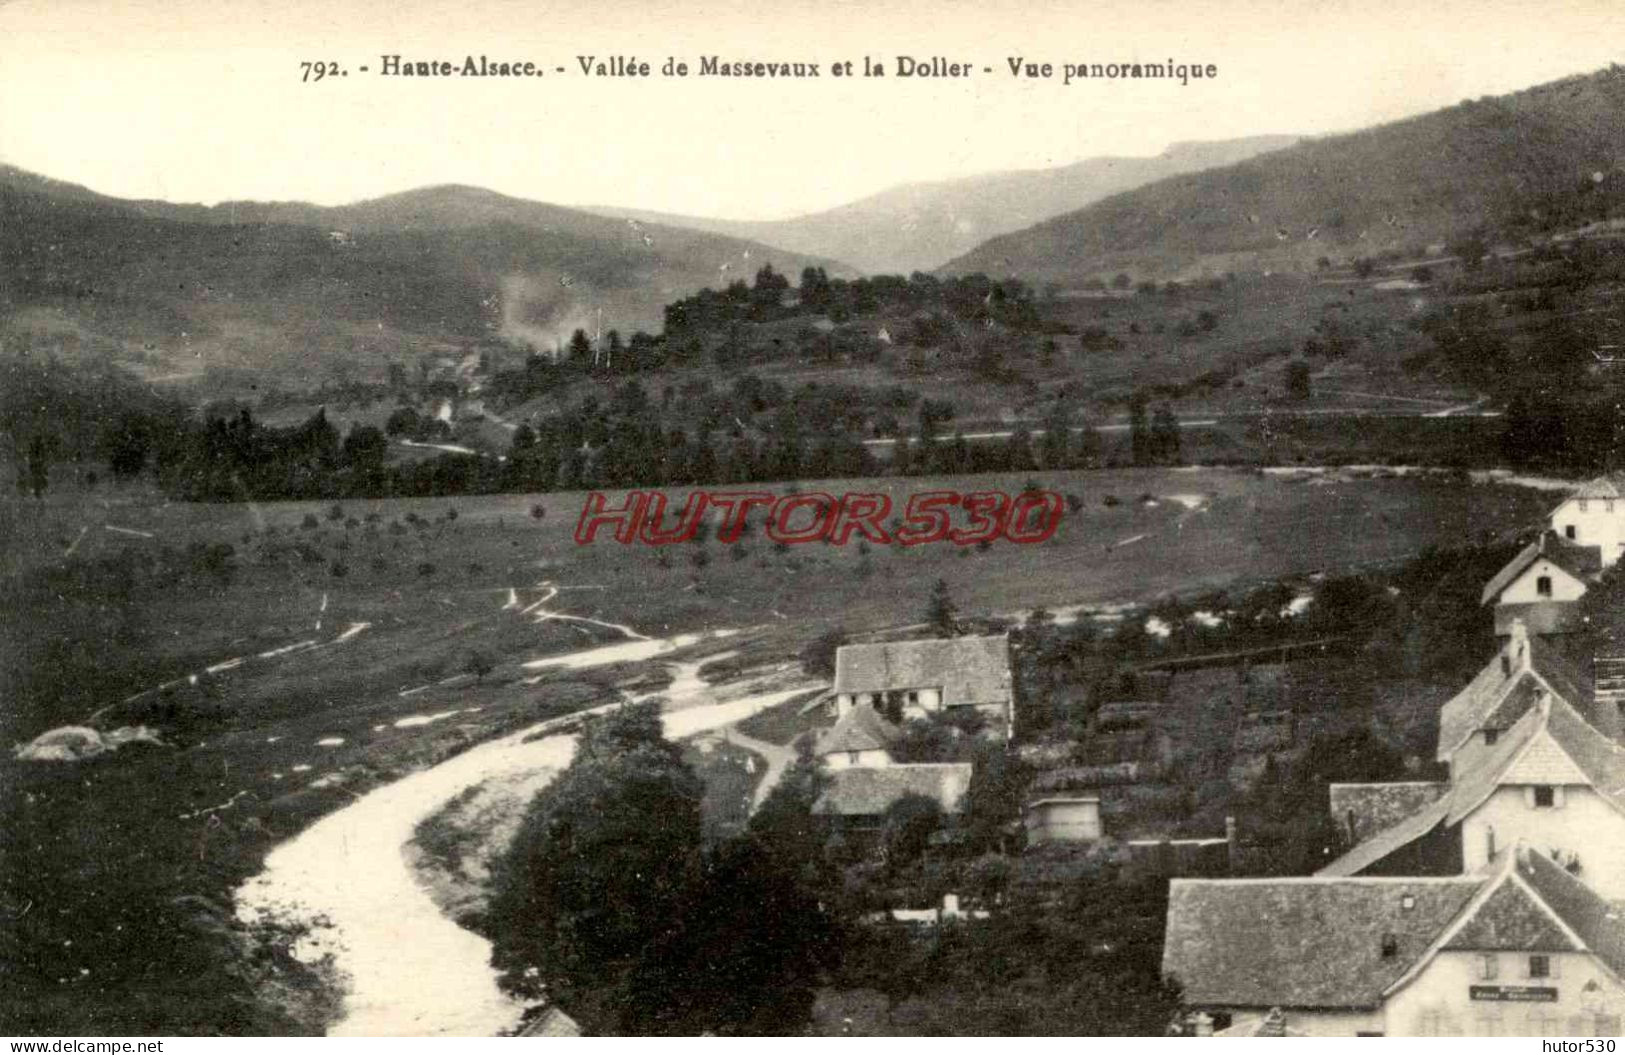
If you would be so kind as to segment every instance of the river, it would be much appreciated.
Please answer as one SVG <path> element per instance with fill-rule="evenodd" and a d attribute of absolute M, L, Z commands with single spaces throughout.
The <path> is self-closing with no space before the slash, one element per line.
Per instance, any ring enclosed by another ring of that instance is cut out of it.
<path fill-rule="evenodd" d="M 525 1007 L 500 990 L 490 963 L 491 943 L 446 918 L 414 876 L 403 850 L 418 824 L 467 788 L 494 779 L 516 779 L 569 764 L 576 737 L 563 733 L 525 742 L 541 725 L 472 748 L 444 762 L 373 791 L 321 820 L 268 854 L 263 870 L 235 892 L 239 917 L 249 921 L 264 915 L 316 924 L 312 938 L 301 943 L 297 953 L 308 962 L 329 953 L 346 986 L 342 1017 L 330 1030 L 330 1035 L 413 1035 L 490 1036 L 516 1026 Z M 669 711 L 664 718 L 667 737 L 681 738 L 725 726 L 807 690 L 800 686 L 724 702 Z"/>

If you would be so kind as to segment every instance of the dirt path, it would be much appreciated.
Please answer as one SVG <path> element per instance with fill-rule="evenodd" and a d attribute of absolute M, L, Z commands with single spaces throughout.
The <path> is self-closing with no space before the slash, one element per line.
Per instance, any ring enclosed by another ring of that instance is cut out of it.
<path fill-rule="evenodd" d="M 736 724 L 726 727 L 727 738 L 732 742 L 763 757 L 767 763 L 767 771 L 753 792 L 751 805 L 752 811 L 758 808 L 781 779 L 789 766 L 795 759 L 795 753 L 786 747 L 769 743 L 744 734 Z"/>

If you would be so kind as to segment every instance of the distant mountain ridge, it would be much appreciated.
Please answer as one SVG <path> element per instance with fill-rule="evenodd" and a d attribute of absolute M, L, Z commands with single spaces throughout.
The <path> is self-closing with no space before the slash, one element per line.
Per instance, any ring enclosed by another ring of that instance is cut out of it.
<path fill-rule="evenodd" d="M 1297 143 L 1299 136 L 1273 135 L 1223 141 L 1175 143 L 1156 157 L 1097 157 L 1054 168 L 1006 171 L 940 181 L 904 184 L 832 209 L 777 221 L 741 221 L 697 217 L 611 206 L 583 206 L 601 215 L 669 224 L 763 242 L 797 252 L 841 260 L 871 274 L 934 270 L 997 234 L 1014 231 L 1125 190 L 1174 175 L 1228 164 Z"/>
<path fill-rule="evenodd" d="M 211 206 L 123 200 L 7 166 L 0 166 L 0 308 L 14 316 L 28 308 L 52 312 L 50 329 L 86 326 L 96 334 L 175 358 L 185 344 L 189 360 L 220 368 L 260 370 L 277 361 L 283 373 L 328 366 L 348 371 L 444 345 L 466 345 L 489 337 L 551 349 L 575 328 L 659 331 L 665 305 L 702 288 L 750 278 L 764 264 L 796 277 L 805 266 L 822 266 L 833 275 L 851 274 L 846 265 L 727 236 L 599 215 L 456 184 L 425 188 L 335 208 L 296 202 L 225 202 Z"/>
<path fill-rule="evenodd" d="M 1071 282 L 1126 272 L 1136 279 L 1166 279 L 1244 269 L 1313 269 L 1320 258 L 1372 256 L 1385 251 L 1447 242 L 1480 229 L 1503 236 L 1589 222 L 1625 206 L 1625 66 L 1616 67 L 1347 134 L 1313 139 L 1284 150 L 1152 183 L 988 241 L 942 267 L 943 274 L 1020 275 L 1032 281 Z"/>

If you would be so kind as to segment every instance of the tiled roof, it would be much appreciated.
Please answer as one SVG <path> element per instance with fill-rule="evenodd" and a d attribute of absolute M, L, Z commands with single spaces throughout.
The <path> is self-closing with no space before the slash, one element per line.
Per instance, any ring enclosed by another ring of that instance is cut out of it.
<path fill-rule="evenodd" d="M 1621 810 L 1625 812 L 1625 747 L 1602 733 L 1595 725 L 1559 696 L 1551 700 L 1546 726 L 1550 735 L 1584 774 L 1595 792 Z"/>
<path fill-rule="evenodd" d="M 846 752 L 886 749 L 902 735 L 901 731 L 883 718 L 868 704 L 860 704 L 850 708 L 819 741 L 817 754 L 824 755 Z"/>
<path fill-rule="evenodd" d="M 1380 1005 L 1384 991 L 1418 961 L 1485 883 L 1482 876 L 1444 878 L 1267 879 L 1171 880 L 1162 971 L 1182 985 L 1184 1003 L 1194 1007 L 1374 1008 Z"/>
<path fill-rule="evenodd" d="M 1477 758 L 1471 768 L 1457 774 L 1449 793 L 1395 824 L 1367 838 L 1317 872 L 1318 876 L 1347 877 L 1356 875 L 1441 825 L 1454 825 L 1493 792 L 1500 774 L 1532 739 L 1541 724 L 1539 709 L 1529 712 L 1499 739 L 1496 745 Z"/>
<path fill-rule="evenodd" d="M 1493 600 L 1531 566 L 1543 557 L 1583 582 L 1600 572 L 1602 565 L 1601 547 L 1597 546 L 1586 546 L 1571 542 L 1552 531 L 1546 531 L 1522 550 L 1487 583 L 1482 592 L 1480 604 L 1487 604 Z"/>
<path fill-rule="evenodd" d="M 1515 768 L 1540 761 L 1535 754 L 1554 744 L 1597 794 L 1625 813 L 1625 749 L 1593 726 L 1560 695 L 1546 694 L 1514 723 L 1493 746 L 1475 759 L 1471 767 L 1457 773 L 1449 794 L 1402 821 L 1360 843 L 1317 873 L 1323 876 L 1354 876 L 1441 824 L 1453 827 L 1478 808 Z M 1561 757 L 1544 761 L 1548 776 L 1557 771 L 1551 767 L 1566 760 Z"/>
<path fill-rule="evenodd" d="M 1182 984 L 1185 1003 L 1192 1007 L 1370 1009 L 1415 977 L 1438 951 L 1591 952 L 1618 974 L 1625 974 L 1625 912 L 1539 852 L 1521 846 L 1478 874 L 1445 878 L 1378 878 L 1231 880 L 1172 880 L 1162 970 Z"/>
<path fill-rule="evenodd" d="M 1580 879 L 1572 875 L 1541 853 L 1522 849 L 1518 856 L 1518 873 L 1540 897 L 1580 939 L 1588 949 L 1618 974 L 1625 975 L 1625 907 L 1605 900 Z"/>
<path fill-rule="evenodd" d="M 1603 475 L 1595 478 L 1579 486 L 1570 497 L 1590 499 L 1598 498 L 1603 499 L 1620 497 L 1622 493 L 1620 481 L 1614 475 Z"/>
<path fill-rule="evenodd" d="M 1362 840 L 1414 815 L 1449 792 L 1450 784 L 1442 782 L 1391 782 L 1358 784 L 1334 783 L 1329 786 L 1330 813 L 1341 829 L 1347 829 L 1352 818 L 1353 837 Z"/>
<path fill-rule="evenodd" d="M 1526 885 L 1503 880 L 1442 945 L 1441 949 L 1459 951 L 1576 951 L 1576 946 L 1550 911 L 1539 903 L 1538 896 Z"/>
<path fill-rule="evenodd" d="M 937 800 L 945 812 L 958 812 L 970 782 L 973 766 L 968 763 L 948 764 L 904 764 L 870 768 L 856 767 L 833 770 L 828 773 L 829 784 L 813 807 L 814 814 L 849 816 L 879 816 L 905 795 L 916 794 Z"/>
<path fill-rule="evenodd" d="M 1474 732 L 1484 727 L 1507 728 L 1538 697 L 1537 686 L 1550 689 L 1584 712 L 1590 712 L 1590 678 L 1573 667 L 1553 644 L 1539 637 L 1513 636 L 1471 682 L 1441 707 L 1437 759 L 1446 762 Z M 1503 673 L 1503 656 L 1511 660 L 1511 674 Z M 1617 721 L 1617 716 L 1598 714 L 1599 722 Z M 1492 716 L 1497 724 L 1489 724 Z"/>
<path fill-rule="evenodd" d="M 837 650 L 834 692 L 853 693 L 940 687 L 944 690 L 943 706 L 1005 703 L 1012 693 L 1007 635 L 846 645 Z"/>

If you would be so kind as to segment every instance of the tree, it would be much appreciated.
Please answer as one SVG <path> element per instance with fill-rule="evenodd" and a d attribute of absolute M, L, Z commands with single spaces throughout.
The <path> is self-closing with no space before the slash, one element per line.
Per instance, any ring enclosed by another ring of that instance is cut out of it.
<path fill-rule="evenodd" d="M 371 469 L 382 468 L 388 449 L 388 440 L 378 428 L 368 425 L 357 425 L 352 428 L 344 440 L 343 453 L 345 462 L 353 467 Z"/>
<path fill-rule="evenodd" d="M 36 434 L 30 440 L 27 451 L 25 492 L 36 498 L 41 498 L 47 489 L 49 482 L 49 443 L 43 434 Z"/>
<path fill-rule="evenodd" d="M 1147 412 L 1147 399 L 1137 392 L 1130 401 L 1130 430 L 1131 456 L 1135 465 L 1147 465 L 1153 459 L 1153 447 L 1148 429 Z"/>
<path fill-rule="evenodd" d="M 573 332 L 568 345 L 568 359 L 572 364 L 581 365 L 589 363 L 593 357 L 593 349 L 592 342 L 583 329 L 578 328 Z"/>
<path fill-rule="evenodd" d="M 532 996 L 544 986 L 551 997 L 596 1033 L 618 1029 L 628 977 L 641 953 L 667 933 L 685 901 L 687 883 L 701 844 L 701 782 L 682 760 L 679 748 L 663 738 L 659 704 L 650 700 L 621 708 L 586 724 L 571 764 L 532 800 L 509 849 L 496 865 L 490 915 L 494 962 L 508 987 Z"/>
<path fill-rule="evenodd" d="M 463 666 L 463 672 L 476 676 L 476 682 L 483 682 L 483 677 L 490 673 L 494 668 L 493 661 L 486 653 L 476 650 L 469 653 Z"/>
<path fill-rule="evenodd" d="M 1288 364 L 1285 374 L 1285 383 L 1286 391 L 1289 397 L 1298 400 L 1304 400 L 1309 398 L 1311 394 L 1311 372 L 1308 363 L 1300 360 L 1295 360 Z"/>
<path fill-rule="evenodd" d="M 621 1022 L 623 1032 L 640 1035 L 792 1035 L 801 1031 L 809 1018 L 819 975 L 839 962 L 840 934 L 818 899 L 797 874 L 796 864 L 749 835 L 728 840 L 704 856 L 697 875 L 670 925 L 630 971 Z"/>
<path fill-rule="evenodd" d="M 948 585 L 944 579 L 937 579 L 933 585 L 925 615 L 925 621 L 933 632 L 942 637 L 951 637 L 957 635 L 959 631 L 956 606 L 950 595 Z"/>
<path fill-rule="evenodd" d="M 799 657 L 801 667 L 808 676 L 823 679 L 833 679 L 835 672 L 836 651 L 849 640 L 844 627 L 837 626 L 824 632 L 801 650 Z"/>
<path fill-rule="evenodd" d="M 925 851 L 931 835 L 942 827 L 944 817 L 941 805 L 937 800 L 920 794 L 909 793 L 896 800 L 886 811 L 884 826 L 884 842 L 887 862 L 890 867 L 897 868 L 917 860 Z"/>
<path fill-rule="evenodd" d="M 1153 416 L 1150 429 L 1150 441 L 1152 460 L 1160 464 L 1174 464 L 1180 462 L 1181 452 L 1181 432 L 1179 423 L 1171 408 L 1166 403 L 1158 408 Z"/>

